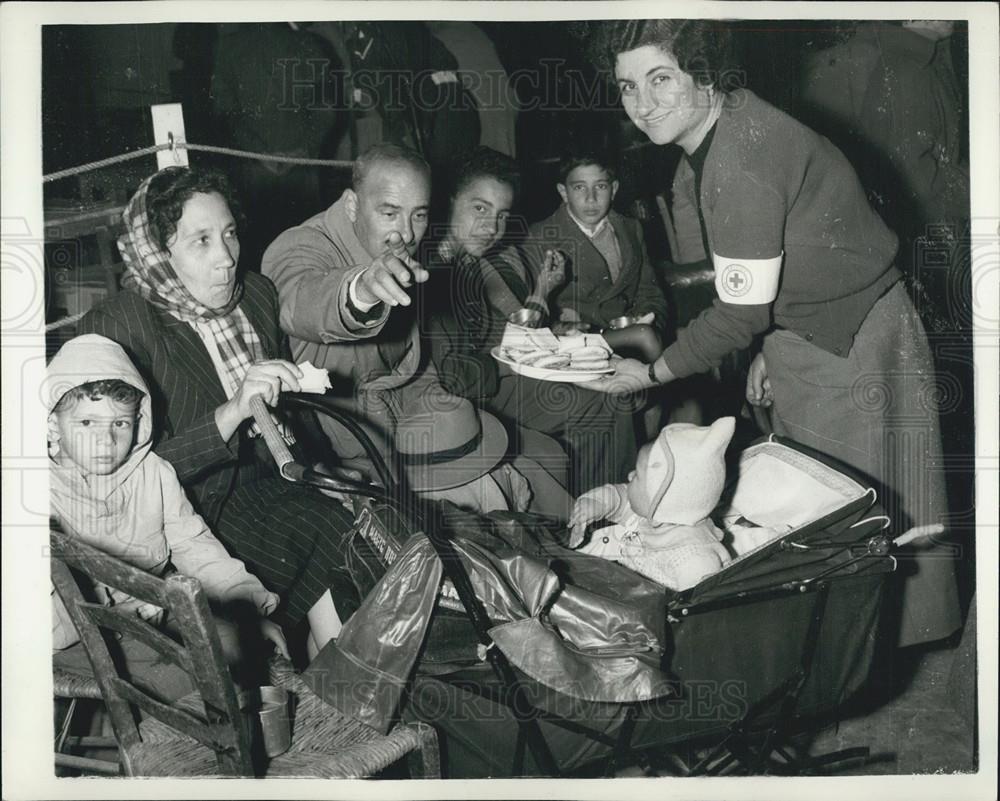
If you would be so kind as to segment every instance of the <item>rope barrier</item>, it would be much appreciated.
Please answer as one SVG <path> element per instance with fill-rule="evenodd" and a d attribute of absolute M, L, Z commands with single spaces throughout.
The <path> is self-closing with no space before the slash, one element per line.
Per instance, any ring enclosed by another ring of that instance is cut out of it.
<path fill-rule="evenodd" d="M 164 150 L 177 149 L 218 154 L 241 158 L 304 166 L 315 166 L 348 169 L 352 168 L 354 162 L 350 160 L 335 160 L 276 155 L 216 146 L 195 144 L 184 142 L 175 142 L 156 145 L 69 168 L 43 176 L 42 183 L 47 183 L 156 153 Z M 623 152 L 646 148 L 650 143 L 638 143 L 624 148 Z M 559 162 L 559 157 L 548 157 L 534 160 L 538 164 Z"/>
<path fill-rule="evenodd" d="M 147 147 L 140 150 L 114 156 L 63 170 L 43 176 L 42 181 L 46 183 L 115 164 L 158 152 L 170 148 L 170 144 L 162 144 Z"/>
<path fill-rule="evenodd" d="M 345 169 L 353 168 L 353 161 L 320 159 L 288 156 L 280 156 L 217 146 L 203 145 L 181 142 L 156 145 L 80 165 L 43 176 L 42 183 L 47 183 L 156 153 L 164 150 L 181 149 L 192 151 L 212 153 L 236 157 L 296 165 L 329 167 Z"/>
<path fill-rule="evenodd" d="M 177 143 L 177 147 L 189 150 L 207 152 L 257 160 L 308 166 L 321 166 L 346 169 L 352 169 L 354 162 L 350 160 L 334 160 L 272 155 L 223 147 L 185 143 Z"/>

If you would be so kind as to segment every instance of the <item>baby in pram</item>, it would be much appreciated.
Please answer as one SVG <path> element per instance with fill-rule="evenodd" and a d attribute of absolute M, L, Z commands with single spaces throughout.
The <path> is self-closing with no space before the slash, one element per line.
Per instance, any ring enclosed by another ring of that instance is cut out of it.
<path fill-rule="evenodd" d="M 575 503 L 570 522 L 571 534 L 570 547 L 580 546 L 589 524 L 606 519 L 611 525 L 595 529 L 580 551 L 619 562 L 673 590 L 686 590 L 720 569 L 733 558 L 723 543 L 724 534 L 709 517 L 719 503 L 726 479 L 724 455 L 735 431 L 735 418 L 726 416 L 706 428 L 684 423 L 665 426 L 656 439 L 639 450 L 636 467 L 627 484 L 603 485 L 580 496 Z M 756 546 L 752 527 L 740 532 L 743 539 L 735 550 L 737 554 Z M 774 533 L 767 530 L 763 535 L 769 539 Z"/>

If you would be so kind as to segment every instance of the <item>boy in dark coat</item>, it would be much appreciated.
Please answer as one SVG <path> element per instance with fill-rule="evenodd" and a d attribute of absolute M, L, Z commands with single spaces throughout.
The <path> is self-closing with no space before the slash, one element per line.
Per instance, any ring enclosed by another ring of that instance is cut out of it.
<path fill-rule="evenodd" d="M 648 258 L 640 224 L 612 210 L 611 205 L 619 185 L 613 168 L 607 159 L 597 153 L 581 152 L 567 155 L 560 165 L 560 180 L 556 187 L 564 203 L 552 216 L 532 226 L 523 250 L 533 273 L 538 273 L 546 250 L 557 249 L 566 257 L 566 282 L 550 298 L 553 318 L 569 323 L 579 322 L 603 330 L 614 318 L 625 315 L 641 317 L 662 335 L 666 324 L 667 303 Z"/>

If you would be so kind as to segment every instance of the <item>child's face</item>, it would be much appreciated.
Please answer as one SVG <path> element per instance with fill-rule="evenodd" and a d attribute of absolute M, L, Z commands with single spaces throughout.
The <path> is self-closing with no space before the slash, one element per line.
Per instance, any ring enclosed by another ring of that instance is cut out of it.
<path fill-rule="evenodd" d="M 576 218 L 592 228 L 599 224 L 609 213 L 613 199 L 618 189 L 618 182 L 611 179 L 607 171 L 598 165 L 587 165 L 574 168 L 568 175 L 565 183 L 556 185 L 563 200 Z"/>
<path fill-rule="evenodd" d="M 57 436 L 59 451 L 56 459 L 65 465 L 67 459 L 89 475 L 107 475 L 113 473 L 127 460 L 134 442 L 138 411 L 134 406 L 123 404 L 106 396 L 96 400 L 83 397 L 68 408 L 50 415 L 50 437 Z"/>
<path fill-rule="evenodd" d="M 649 504 L 645 486 L 645 475 L 648 468 L 648 464 L 651 448 L 651 444 L 646 444 L 639 449 L 635 470 L 631 471 L 628 476 L 627 498 L 632 509 L 640 514 L 647 514 L 646 508 Z"/>

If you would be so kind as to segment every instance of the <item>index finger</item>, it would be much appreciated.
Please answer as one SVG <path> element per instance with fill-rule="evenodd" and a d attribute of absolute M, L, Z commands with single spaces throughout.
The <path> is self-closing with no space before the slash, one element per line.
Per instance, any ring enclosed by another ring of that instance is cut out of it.
<path fill-rule="evenodd" d="M 273 362 L 282 365 L 289 369 L 296 378 L 300 378 L 303 376 L 303 372 L 300 367 L 293 362 L 283 359 L 273 360 Z"/>
<path fill-rule="evenodd" d="M 407 261 L 413 280 L 417 283 L 422 283 L 428 280 L 430 276 L 430 272 L 418 262 L 412 258 L 408 258 Z"/>
<path fill-rule="evenodd" d="M 425 281 L 429 278 L 430 274 L 422 264 L 414 258 L 404 246 L 400 251 L 394 251 L 392 255 L 396 257 L 409 271 L 413 282 L 420 283 Z"/>
<path fill-rule="evenodd" d="M 290 363 L 282 361 L 272 361 L 270 362 L 262 362 L 258 364 L 264 371 L 280 380 L 283 386 L 287 386 L 291 391 L 296 392 L 300 391 L 300 385 L 298 379 L 301 375 L 301 370 L 296 366 Z"/>
<path fill-rule="evenodd" d="M 415 264 L 405 251 L 401 254 L 394 253 L 387 255 L 383 262 L 388 270 L 399 285 L 405 288 L 411 286 L 413 282 L 413 277 L 411 264 Z"/>
<path fill-rule="evenodd" d="M 410 271 L 396 256 L 386 255 L 382 260 L 379 268 L 373 271 L 370 289 L 382 300 L 394 306 L 399 305 L 409 305 L 410 299 L 404 289 L 412 284 Z"/>

